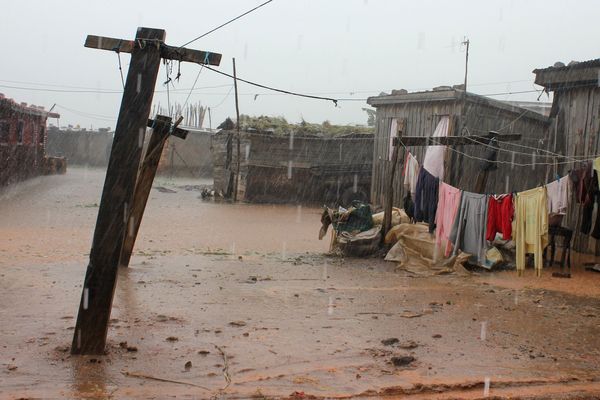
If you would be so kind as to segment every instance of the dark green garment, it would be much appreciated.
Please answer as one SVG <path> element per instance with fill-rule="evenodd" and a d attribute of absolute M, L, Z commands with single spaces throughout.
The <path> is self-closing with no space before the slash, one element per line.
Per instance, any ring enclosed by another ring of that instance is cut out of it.
<path fill-rule="evenodd" d="M 374 226 L 372 218 L 372 212 L 369 205 L 355 200 L 352 204 L 348 218 L 344 221 L 338 221 L 333 223 L 333 227 L 338 233 L 343 231 L 350 232 L 362 232 L 370 229 Z"/>

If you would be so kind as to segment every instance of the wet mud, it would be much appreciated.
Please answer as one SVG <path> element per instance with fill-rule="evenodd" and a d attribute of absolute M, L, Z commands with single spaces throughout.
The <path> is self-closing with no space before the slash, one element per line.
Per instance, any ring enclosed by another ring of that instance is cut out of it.
<path fill-rule="evenodd" d="M 328 241 L 318 241 L 319 209 L 299 206 L 261 206 L 203 202 L 190 182 L 161 179 L 156 184 L 171 191 L 153 190 L 130 268 L 120 270 L 108 334 L 107 354 L 102 356 L 70 356 L 69 351 L 104 171 L 71 168 L 67 175 L 35 179 L 0 192 L 0 398 L 377 398 L 460 399 L 491 398 L 597 398 L 600 394 L 600 274 L 575 270 L 571 281 L 551 279 L 548 270 L 540 280 L 531 274 L 519 279 L 511 272 L 436 275 L 396 270 L 395 265 L 376 258 L 352 259 L 326 256 Z"/>

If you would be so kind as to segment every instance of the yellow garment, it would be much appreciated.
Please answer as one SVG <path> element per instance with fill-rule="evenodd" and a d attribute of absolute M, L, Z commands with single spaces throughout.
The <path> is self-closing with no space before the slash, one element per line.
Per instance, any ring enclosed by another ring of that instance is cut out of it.
<path fill-rule="evenodd" d="M 525 257 L 526 253 L 534 253 L 534 262 L 536 273 L 540 277 L 543 264 L 543 250 L 548 242 L 548 226 L 547 195 L 546 190 L 543 186 L 516 194 L 515 221 L 515 231 L 514 229 L 516 244 L 516 267 L 519 275 L 521 275 L 525 268 Z"/>
<path fill-rule="evenodd" d="M 596 170 L 599 183 L 600 186 L 600 157 L 599 157 L 595 159 L 594 158 L 593 165 L 593 169 Z"/>

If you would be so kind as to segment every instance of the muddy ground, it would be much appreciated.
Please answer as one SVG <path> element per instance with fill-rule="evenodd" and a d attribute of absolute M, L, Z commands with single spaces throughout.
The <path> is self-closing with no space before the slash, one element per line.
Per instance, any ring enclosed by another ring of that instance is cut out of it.
<path fill-rule="evenodd" d="M 571 280 L 552 278 L 550 269 L 538 280 L 529 269 L 523 279 L 510 272 L 434 275 L 425 270 L 407 272 L 379 259 L 345 259 L 327 256 L 328 241 L 318 241 L 319 209 L 309 207 L 236 205 L 200 201 L 196 182 L 159 179 L 153 189 L 130 269 L 120 270 L 105 356 L 85 357 L 68 355 L 104 175 L 102 170 L 70 168 L 67 175 L 38 178 L 0 192 L 0 398 L 277 398 L 281 397 L 462 399 L 485 398 L 600 398 L 600 275 L 576 269 Z"/>

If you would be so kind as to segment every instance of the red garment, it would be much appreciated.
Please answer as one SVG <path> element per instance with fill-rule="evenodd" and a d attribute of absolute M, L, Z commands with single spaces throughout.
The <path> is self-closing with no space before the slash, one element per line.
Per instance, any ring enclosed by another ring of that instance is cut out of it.
<path fill-rule="evenodd" d="M 495 240 L 496 233 L 501 233 L 504 240 L 508 240 L 511 239 L 512 229 L 512 221 L 514 213 L 513 197 L 510 193 L 509 195 L 504 195 L 500 197 L 494 196 L 489 196 L 488 211 L 488 216 L 486 234 L 486 240 L 491 241 Z"/>

